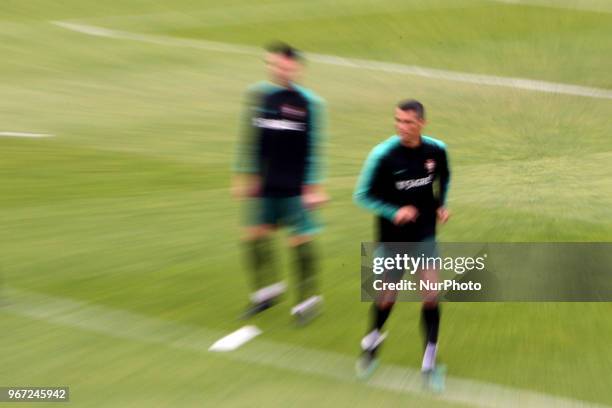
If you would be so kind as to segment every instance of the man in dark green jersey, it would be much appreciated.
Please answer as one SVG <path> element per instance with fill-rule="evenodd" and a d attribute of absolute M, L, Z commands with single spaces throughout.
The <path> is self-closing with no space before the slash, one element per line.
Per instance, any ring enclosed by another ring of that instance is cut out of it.
<path fill-rule="evenodd" d="M 397 134 L 376 146 L 369 155 L 360 176 L 354 195 L 356 203 L 377 215 L 377 241 L 381 243 L 400 242 L 416 242 L 419 254 L 427 251 L 426 256 L 435 256 L 436 222 L 445 223 L 450 215 L 445 206 L 450 177 L 446 147 L 441 141 L 422 135 L 422 130 L 425 125 L 425 109 L 420 102 L 413 100 L 399 102 L 395 110 L 395 125 Z M 363 355 L 358 365 L 359 375 L 368 375 L 376 365 L 376 352 L 387 334 L 381 331 L 396 300 L 397 292 L 387 291 L 380 294 L 372 309 L 372 321 L 368 332 L 361 342 Z M 425 349 L 421 371 L 429 374 L 435 367 L 440 313 L 436 293 L 425 293 L 422 308 L 422 319 L 425 338 Z M 437 270 L 421 270 L 421 278 L 425 280 L 437 280 Z M 399 280 L 405 271 L 389 271 L 388 278 Z"/>
<path fill-rule="evenodd" d="M 244 235 L 254 287 L 246 315 L 251 316 L 272 306 L 285 289 L 285 284 L 278 279 L 270 234 L 279 227 L 285 226 L 290 229 L 289 244 L 293 249 L 298 281 L 298 300 L 291 313 L 301 322 L 305 322 L 317 312 L 322 300 L 315 283 L 316 257 L 312 241 L 314 235 L 321 229 L 312 210 L 328 199 L 321 185 L 322 179 L 320 159 L 320 152 L 324 123 L 324 101 L 311 91 L 296 84 L 303 67 L 302 55 L 288 44 L 277 43 L 267 48 L 266 59 L 270 81 L 260 82 L 250 87 L 247 93 L 247 106 L 242 134 L 234 167 L 233 191 L 236 197 L 248 198 L 247 205 L 248 209 Z"/>

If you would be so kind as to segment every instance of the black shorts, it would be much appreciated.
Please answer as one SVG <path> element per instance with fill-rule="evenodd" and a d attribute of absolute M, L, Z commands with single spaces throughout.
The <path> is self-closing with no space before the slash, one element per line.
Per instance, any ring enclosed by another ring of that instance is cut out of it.
<path fill-rule="evenodd" d="M 374 253 L 374 257 L 396 258 L 398 255 L 403 262 L 407 258 L 415 258 L 422 265 L 427 265 L 427 258 L 435 258 L 439 257 L 437 243 L 434 237 L 418 242 L 380 242 L 377 247 Z M 420 270 L 412 271 L 411 266 L 415 264 L 408 259 L 409 268 L 397 268 L 385 269 L 382 276 L 384 282 L 399 282 L 404 276 L 406 272 L 412 273 L 416 273 L 425 268 L 423 267 L 417 268 Z"/>

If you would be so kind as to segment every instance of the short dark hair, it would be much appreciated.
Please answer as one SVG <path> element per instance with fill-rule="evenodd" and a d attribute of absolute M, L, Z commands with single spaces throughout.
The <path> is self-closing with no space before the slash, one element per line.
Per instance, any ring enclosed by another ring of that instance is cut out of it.
<path fill-rule="evenodd" d="M 425 109 L 423 104 L 416 100 L 403 100 L 398 103 L 397 108 L 403 111 L 414 111 L 420 119 L 425 119 Z"/>
<path fill-rule="evenodd" d="M 297 49 L 286 43 L 278 41 L 268 44 L 265 48 L 266 51 L 273 54 L 278 54 L 283 56 L 287 58 L 299 61 L 303 61 L 303 56 L 301 52 Z"/>

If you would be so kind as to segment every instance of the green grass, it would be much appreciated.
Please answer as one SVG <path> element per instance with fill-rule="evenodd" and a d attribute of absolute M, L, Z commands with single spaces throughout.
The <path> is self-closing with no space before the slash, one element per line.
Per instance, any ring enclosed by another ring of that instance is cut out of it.
<path fill-rule="evenodd" d="M 246 303 L 249 283 L 240 258 L 239 204 L 231 199 L 227 188 L 243 90 L 264 75 L 260 58 L 87 36 L 49 24 L 48 20 L 70 20 L 123 30 L 255 45 L 280 37 L 311 51 L 494 75 L 513 76 L 610 88 L 612 15 L 562 9 L 497 4 L 481 1 L 449 2 L 317 2 L 227 2 L 225 7 L 209 2 L 4 2 L 0 17 L 0 93 L 0 131 L 50 132 L 57 137 L 39 140 L 0 138 L 0 272 L 6 286 L 104 305 L 162 319 L 228 332 L 242 324 L 234 320 Z M 308 67 L 305 83 L 326 97 L 330 110 L 330 134 L 326 157 L 332 203 L 321 212 L 327 226 L 320 240 L 326 313 L 307 330 L 294 329 L 288 315 L 291 299 L 255 320 L 266 339 L 353 356 L 366 325 L 368 305 L 359 302 L 359 242 L 371 239 L 371 217 L 350 202 L 356 174 L 370 148 L 393 132 L 391 113 L 396 100 L 410 96 L 422 99 L 429 111 L 429 132 L 449 145 L 453 175 L 450 206 L 455 216 L 440 234 L 447 241 L 612 241 L 611 101 L 540 93 L 313 64 Z M 84 406 L 251 406 L 254 399 L 268 406 L 311 405 L 433 404 L 427 397 L 387 393 L 367 387 L 227 360 L 223 357 L 110 337 L 15 316 L 0 309 L 1 346 L 6 356 L 0 368 L 0 385 L 68 384 L 73 388 L 73 403 Z M 605 381 L 612 373 L 610 304 L 447 304 L 443 312 L 441 351 L 452 375 L 612 405 L 612 392 Z M 419 367 L 418 305 L 400 304 L 390 321 L 391 336 L 383 354 L 383 363 Z M 287 276 L 291 277 L 288 254 L 282 254 Z"/>

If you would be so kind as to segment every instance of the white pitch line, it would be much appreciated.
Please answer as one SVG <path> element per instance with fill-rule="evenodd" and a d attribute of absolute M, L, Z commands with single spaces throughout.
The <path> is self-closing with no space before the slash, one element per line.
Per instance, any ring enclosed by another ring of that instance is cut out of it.
<path fill-rule="evenodd" d="M 114 337 L 206 354 L 211 344 L 222 335 L 220 331 L 148 317 L 130 312 L 68 299 L 48 296 L 5 287 L 0 294 L 0 311 Z M 247 346 L 223 355 L 232 360 L 271 367 L 299 374 L 311 375 L 347 383 L 355 383 L 354 366 L 355 358 L 343 354 L 312 349 L 274 341 L 258 339 Z M 436 399 L 479 407 L 545 407 L 564 408 L 568 407 L 603 408 L 607 406 L 537 392 L 448 376 L 444 393 L 435 395 Z M 420 371 L 411 368 L 396 365 L 384 364 L 364 386 L 411 395 L 432 396 L 423 391 Z"/>
<path fill-rule="evenodd" d="M 280 21 L 304 21 L 322 18 L 358 16 L 368 15 L 379 10 L 379 6 L 367 0 L 363 3 L 357 2 L 351 0 L 335 2 L 331 8 L 328 0 L 300 0 L 289 2 L 279 2 L 264 4 L 213 7 L 197 11 L 190 11 L 188 15 L 192 21 L 197 21 L 199 27 L 235 26 L 249 24 L 273 23 Z M 147 20 L 152 21 L 159 19 L 166 21 L 176 18 L 185 19 L 185 12 L 175 11 L 165 11 L 154 13 L 108 15 L 100 17 L 87 18 L 88 22 L 93 23 L 97 21 L 108 22 L 109 20 L 122 22 Z M 463 9 L 482 6 L 482 2 L 477 1 L 466 4 L 445 3 L 441 4 L 421 0 L 416 2 L 405 1 L 392 7 L 394 12 Z"/>
<path fill-rule="evenodd" d="M 216 341 L 209 349 L 209 351 L 218 352 L 222 352 L 233 351 L 237 349 L 263 332 L 255 326 L 249 325 L 250 326 L 245 326 Z"/>
<path fill-rule="evenodd" d="M 309 60 L 323 64 L 353 68 L 395 73 L 480 85 L 503 87 L 557 94 L 606 99 L 612 99 L 612 90 L 608 89 L 598 88 L 528 79 L 476 74 L 436 69 L 418 66 L 353 58 L 347 58 L 331 55 L 312 53 L 308 53 Z M 169 46 L 194 48 L 203 50 L 250 55 L 261 55 L 261 50 L 255 47 L 202 40 L 194 40 L 165 36 L 141 34 L 110 29 L 102 27 L 69 22 L 53 21 L 52 23 L 63 28 L 88 35 L 137 41 Z"/>
<path fill-rule="evenodd" d="M 14 132 L 6 131 L 4 132 L 0 132 L 0 136 L 5 137 L 15 137 L 36 138 L 42 138 L 51 137 L 54 135 L 50 134 L 37 133 L 19 132 Z"/>
<path fill-rule="evenodd" d="M 612 3 L 608 1 L 609 2 L 598 1 L 600 2 L 591 3 L 578 0 L 569 1 L 565 0 L 559 1 L 561 0 L 488 0 L 497 3 L 503 3 L 511 5 L 538 7 L 553 8 L 580 11 L 604 13 L 612 13 Z"/>

